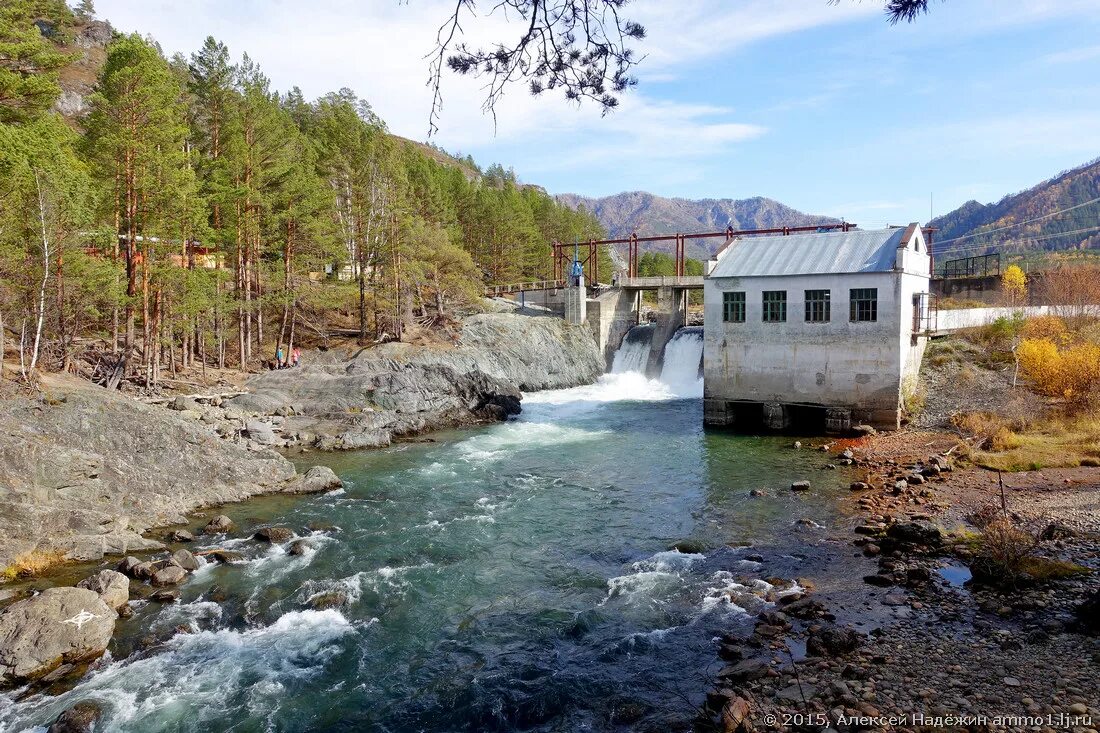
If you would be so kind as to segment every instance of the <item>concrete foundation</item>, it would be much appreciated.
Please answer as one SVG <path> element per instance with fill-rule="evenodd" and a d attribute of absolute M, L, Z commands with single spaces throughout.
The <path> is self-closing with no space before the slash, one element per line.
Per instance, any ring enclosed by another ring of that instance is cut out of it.
<path fill-rule="evenodd" d="M 704 403 L 704 425 L 708 427 L 725 428 L 747 433 L 770 432 L 785 432 L 810 435 L 816 434 L 849 435 L 857 425 L 869 425 L 878 429 L 893 430 L 898 426 L 899 410 L 879 410 L 857 407 L 846 407 L 770 402 L 762 402 L 705 398 Z"/>
<path fill-rule="evenodd" d="M 622 289 L 613 288 L 605 290 L 596 297 L 587 301 L 587 319 L 603 355 L 608 369 L 610 369 L 615 354 L 629 330 L 637 324 L 637 307 L 639 295 L 637 291 L 626 291 Z"/>

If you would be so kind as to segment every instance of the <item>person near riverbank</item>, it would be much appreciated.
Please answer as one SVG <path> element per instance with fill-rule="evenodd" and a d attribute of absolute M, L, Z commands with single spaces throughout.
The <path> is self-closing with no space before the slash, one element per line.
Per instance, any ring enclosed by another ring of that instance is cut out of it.
<path fill-rule="evenodd" d="M 285 366 L 284 361 L 284 354 L 283 349 L 280 345 L 277 349 L 275 357 L 275 369 L 281 369 Z"/>
<path fill-rule="evenodd" d="M 300 361 L 301 357 L 301 351 L 299 347 L 294 347 L 291 353 L 291 366 L 295 367 L 299 366 Z"/>

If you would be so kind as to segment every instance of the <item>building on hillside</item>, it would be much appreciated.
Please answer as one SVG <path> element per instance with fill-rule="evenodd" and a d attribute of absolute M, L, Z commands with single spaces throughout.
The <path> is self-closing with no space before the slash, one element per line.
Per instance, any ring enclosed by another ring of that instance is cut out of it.
<path fill-rule="evenodd" d="M 844 432 L 861 423 L 884 429 L 898 429 L 904 400 L 915 383 L 930 326 L 930 256 L 921 227 L 914 223 L 907 227 L 865 231 L 857 230 L 735 238 L 709 262 L 704 285 L 704 420 L 707 425 L 754 429 L 762 424 L 769 429 L 795 428 L 809 432 Z"/>

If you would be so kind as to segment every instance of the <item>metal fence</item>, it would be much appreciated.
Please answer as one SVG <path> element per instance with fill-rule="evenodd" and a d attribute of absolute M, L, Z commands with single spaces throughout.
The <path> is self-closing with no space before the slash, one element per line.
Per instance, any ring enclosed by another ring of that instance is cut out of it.
<path fill-rule="evenodd" d="M 947 278 L 955 278 L 996 276 L 1001 274 L 1001 256 L 998 252 L 984 255 L 954 259 L 945 261 L 943 266 L 942 277 Z"/>

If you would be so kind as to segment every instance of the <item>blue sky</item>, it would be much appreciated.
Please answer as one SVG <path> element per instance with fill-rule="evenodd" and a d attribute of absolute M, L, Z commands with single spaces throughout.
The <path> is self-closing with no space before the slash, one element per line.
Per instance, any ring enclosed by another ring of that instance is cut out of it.
<path fill-rule="evenodd" d="M 1100 19 L 1099 0 L 946 0 L 912 25 L 888 26 L 875 0 L 687 0 L 680 2 L 633 0 L 626 14 L 646 24 L 650 36 L 638 49 L 647 56 L 637 73 L 639 85 L 608 118 L 589 107 L 576 108 L 555 95 L 534 99 L 514 88 L 499 108 L 496 127 L 481 111 L 480 83 L 448 76 L 444 84 L 445 104 L 436 143 L 488 163 L 513 166 L 522 179 L 558 192 L 604 195 L 631 189 L 691 198 L 768 196 L 807 212 L 841 216 L 865 226 L 928 219 L 930 192 L 938 215 L 974 198 L 987 203 L 1100 156 Z M 312 97 L 347 85 L 369 100 L 397 134 L 424 140 L 431 92 L 426 88 L 428 51 L 449 4 L 443 0 L 315 0 L 307 5 L 295 0 L 95 0 L 99 15 L 123 30 L 152 34 L 169 53 L 194 51 L 208 33 L 226 42 L 235 56 L 246 50 L 282 90 L 296 84 Z M 471 39 L 518 32 L 500 16 L 466 24 Z"/>

